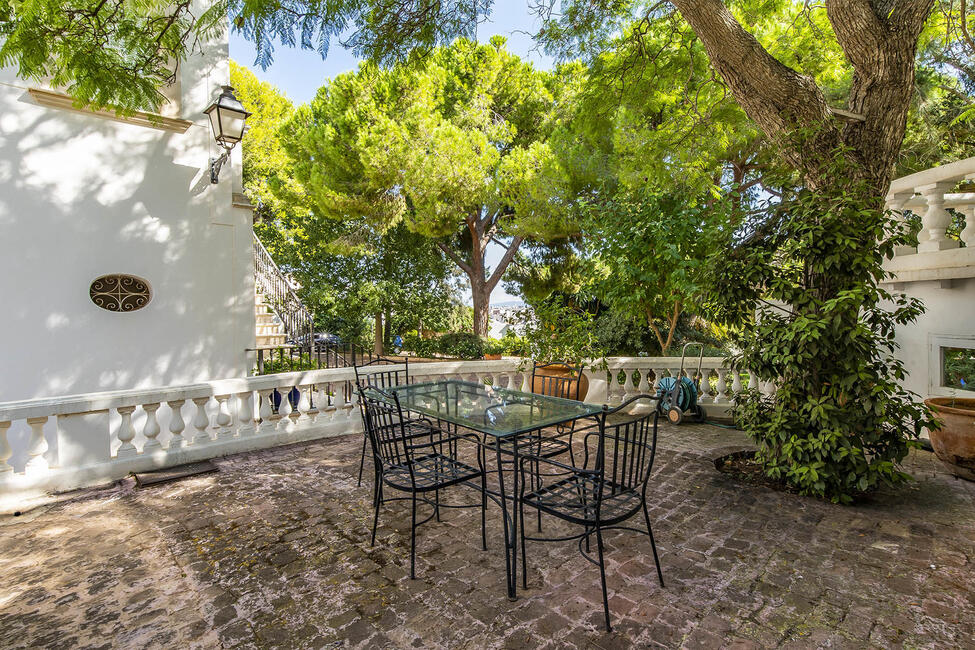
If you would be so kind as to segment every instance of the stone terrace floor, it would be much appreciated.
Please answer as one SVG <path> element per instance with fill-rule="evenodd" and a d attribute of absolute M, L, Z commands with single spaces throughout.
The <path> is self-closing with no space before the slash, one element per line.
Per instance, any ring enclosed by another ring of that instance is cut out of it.
<path fill-rule="evenodd" d="M 876 647 L 975 648 L 975 485 L 951 478 L 928 452 L 916 452 L 907 466 L 919 482 L 851 508 L 741 484 L 714 470 L 712 458 L 747 444 L 741 434 L 700 424 L 663 429 L 650 500 L 667 588 L 657 586 L 647 538 L 631 533 L 608 534 L 608 573 L 615 632 L 602 632 L 598 570 L 579 556 L 573 543 L 529 544 L 530 586 L 514 604 L 505 598 L 499 509 L 491 508 L 489 552 L 480 552 L 477 510 L 448 510 L 442 523 L 430 522 L 419 530 L 418 580 L 408 579 L 409 515 L 398 503 L 385 509 L 376 548 L 369 548 L 370 488 L 354 486 L 361 437 L 349 436 L 219 459 L 220 472 L 141 490 L 129 480 L 0 521 L 0 647 L 212 648 L 227 647 L 595 648 L 648 647 Z M 472 499 L 473 492 L 463 489 L 453 498 Z"/>

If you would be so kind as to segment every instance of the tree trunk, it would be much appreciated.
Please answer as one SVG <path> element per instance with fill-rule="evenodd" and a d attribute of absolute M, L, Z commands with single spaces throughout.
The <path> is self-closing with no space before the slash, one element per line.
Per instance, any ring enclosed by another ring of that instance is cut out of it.
<path fill-rule="evenodd" d="M 883 0 L 825 0 L 826 10 L 838 41 L 854 69 L 847 109 L 852 114 L 839 119 L 813 79 L 786 66 L 769 54 L 751 33 L 743 29 L 722 0 L 672 0 L 703 43 L 712 64 L 744 110 L 779 148 L 782 156 L 801 171 L 807 186 L 815 189 L 831 182 L 829 165 L 836 150 L 846 149 L 847 175 L 866 183 L 881 206 L 905 132 L 908 109 L 913 91 L 915 58 L 918 37 L 935 0 L 902 0 L 896 4 Z"/>
<path fill-rule="evenodd" d="M 490 297 L 523 241 L 523 237 L 514 237 L 506 252 L 488 279 L 486 275 L 485 253 L 494 234 L 486 228 L 486 220 L 479 216 L 479 211 L 475 211 L 464 220 L 471 235 L 471 249 L 470 262 L 466 261 L 457 253 L 442 243 L 437 243 L 441 250 L 457 264 L 467 274 L 471 286 L 473 309 L 473 332 L 482 337 L 487 337 Z"/>
<path fill-rule="evenodd" d="M 479 336 L 484 337 L 488 336 L 490 292 L 487 288 L 487 283 L 482 277 L 479 282 L 472 278 L 471 281 L 473 312 L 473 332 Z"/>
<path fill-rule="evenodd" d="M 381 311 L 377 311 L 374 315 L 375 322 L 374 333 L 374 354 L 381 356 L 383 355 L 383 315 Z"/>

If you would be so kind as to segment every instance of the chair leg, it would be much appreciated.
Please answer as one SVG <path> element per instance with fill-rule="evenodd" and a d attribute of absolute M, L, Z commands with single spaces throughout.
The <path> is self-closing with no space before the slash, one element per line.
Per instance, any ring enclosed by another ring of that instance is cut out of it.
<path fill-rule="evenodd" d="M 374 546 L 376 536 L 379 512 L 382 501 L 381 484 L 378 480 L 374 491 L 374 518 L 372 530 L 371 546 Z"/>
<path fill-rule="evenodd" d="M 527 566 L 526 543 L 524 508 L 524 504 L 522 500 L 519 500 L 519 512 L 515 514 L 520 518 L 520 536 L 521 546 L 522 568 L 522 580 L 524 589 L 528 589 L 527 580 Z"/>
<path fill-rule="evenodd" d="M 643 509 L 649 537 L 658 575 L 658 579 L 661 587 L 665 587 L 658 555 L 652 530 L 646 502 L 643 502 Z"/>
<path fill-rule="evenodd" d="M 482 550 L 487 552 L 486 529 L 486 517 L 487 503 L 486 480 L 486 472 L 482 471 L 481 478 L 482 508 L 481 516 L 482 524 Z"/>
<path fill-rule="evenodd" d="M 410 575 L 411 579 L 415 579 L 415 561 L 416 539 L 416 514 L 417 502 L 416 493 L 412 491 L 411 496 L 412 496 L 411 503 L 411 538 L 410 561 Z"/>
<path fill-rule="evenodd" d="M 435 517 L 437 522 L 441 521 L 439 504 L 440 505 L 439 493 L 439 489 L 435 489 Z"/>
<path fill-rule="evenodd" d="M 364 464 L 366 453 L 367 436 L 368 435 L 364 434 L 361 452 L 359 470 L 358 474 L 357 487 L 361 486 L 362 479 L 364 468 Z"/>
<path fill-rule="evenodd" d="M 597 523 L 595 530 L 597 538 L 597 543 L 600 573 L 606 628 L 606 632 L 612 632 L 609 609 L 605 570 L 603 543 L 601 529 Z"/>
<path fill-rule="evenodd" d="M 542 481 L 540 471 L 540 464 L 537 460 L 535 463 L 534 470 L 537 477 L 537 484 L 539 490 L 542 486 Z M 541 509 L 537 509 L 537 532 L 542 533 L 542 518 Z"/>

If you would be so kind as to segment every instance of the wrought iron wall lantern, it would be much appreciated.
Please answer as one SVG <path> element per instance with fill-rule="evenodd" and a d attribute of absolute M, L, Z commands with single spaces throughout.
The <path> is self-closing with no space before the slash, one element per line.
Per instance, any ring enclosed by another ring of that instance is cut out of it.
<path fill-rule="evenodd" d="M 204 112 L 209 118 L 213 134 L 217 144 L 225 150 L 221 157 L 210 159 L 210 179 L 213 184 L 218 183 L 218 178 L 221 167 L 229 158 L 230 153 L 234 146 L 242 139 L 247 118 L 251 115 L 236 97 L 232 85 L 223 85 L 221 94 Z"/>

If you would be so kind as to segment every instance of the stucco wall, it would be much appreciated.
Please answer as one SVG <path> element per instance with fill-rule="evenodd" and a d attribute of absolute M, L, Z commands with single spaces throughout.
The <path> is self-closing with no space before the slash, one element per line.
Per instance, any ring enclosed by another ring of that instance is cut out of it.
<path fill-rule="evenodd" d="M 897 289 L 909 295 L 920 298 L 925 303 L 926 311 L 915 324 L 901 327 L 897 330 L 897 340 L 901 347 L 897 354 L 904 362 L 909 375 L 904 386 L 924 397 L 949 394 L 949 389 L 940 388 L 940 358 L 938 354 L 938 337 L 954 337 L 975 338 L 975 278 L 953 280 L 944 286 L 941 281 L 923 281 L 906 283 Z"/>
<path fill-rule="evenodd" d="M 17 78 L 12 69 L 0 69 L 0 292 L 4 309 L 0 321 L 0 402 L 27 398 L 163 385 L 243 375 L 248 367 L 244 349 L 254 345 L 253 273 L 250 212 L 232 207 L 232 193 L 240 165 L 225 166 L 218 185 L 210 185 L 207 164 L 217 149 L 202 111 L 230 79 L 226 36 L 180 66 L 181 105 L 177 116 L 194 122 L 184 134 L 118 122 L 92 115 L 37 105 L 26 89 L 37 85 Z M 89 300 L 89 285 L 99 275 L 125 272 L 150 281 L 154 296 L 147 308 L 123 314 L 101 310 Z"/>

